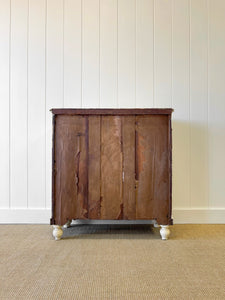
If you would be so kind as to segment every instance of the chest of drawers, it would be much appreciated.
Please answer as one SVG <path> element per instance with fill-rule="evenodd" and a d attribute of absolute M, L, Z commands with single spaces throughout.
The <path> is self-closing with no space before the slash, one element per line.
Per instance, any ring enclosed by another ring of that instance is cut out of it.
<path fill-rule="evenodd" d="M 54 227 L 53 234 L 56 240 L 61 238 L 62 233 L 61 226 L 74 220 L 121 220 L 125 221 L 138 220 L 149 220 L 162 226 L 161 233 L 163 239 L 167 239 L 169 234 L 168 225 L 172 224 L 171 214 L 172 198 L 171 189 L 172 185 L 171 162 L 172 151 L 171 140 L 171 119 L 172 109 L 52 109 L 53 117 L 53 159 L 52 182 L 52 214 L 51 223 Z"/>

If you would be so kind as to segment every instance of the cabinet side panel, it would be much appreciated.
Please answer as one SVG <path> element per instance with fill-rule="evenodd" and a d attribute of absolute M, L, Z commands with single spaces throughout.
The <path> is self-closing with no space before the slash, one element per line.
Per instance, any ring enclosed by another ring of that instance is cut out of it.
<path fill-rule="evenodd" d="M 136 210 L 135 187 L 135 116 L 124 116 L 122 119 L 122 128 L 123 162 L 123 190 L 123 203 L 124 211 L 123 209 L 124 214 L 123 219 L 136 219 Z"/>
<path fill-rule="evenodd" d="M 100 175 L 101 174 L 100 167 L 100 116 L 89 116 L 89 136 L 88 165 L 88 215 L 89 219 L 101 219 L 100 210 L 101 205 L 100 184 L 101 184 Z"/>
<path fill-rule="evenodd" d="M 78 218 L 82 219 L 87 217 L 87 143 L 86 139 L 87 135 L 86 131 L 87 129 L 87 118 L 80 116 L 65 116 L 57 116 L 56 120 L 55 139 L 55 224 L 63 225 L 69 220 Z"/>
<path fill-rule="evenodd" d="M 121 117 L 115 116 L 102 116 L 101 125 L 101 219 L 123 219 L 122 188 L 122 138 L 121 121 Z"/>
<path fill-rule="evenodd" d="M 170 194 L 169 159 L 170 152 L 168 150 L 168 116 L 157 115 L 159 116 L 142 116 L 136 118 L 136 178 L 137 182 L 136 187 L 136 219 L 157 219 L 158 223 L 163 224 L 168 224 L 170 220 L 169 204 Z"/>

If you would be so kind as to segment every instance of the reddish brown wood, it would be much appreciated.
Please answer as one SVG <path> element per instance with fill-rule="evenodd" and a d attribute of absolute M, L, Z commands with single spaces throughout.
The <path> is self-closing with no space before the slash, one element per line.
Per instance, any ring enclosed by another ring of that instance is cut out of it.
<path fill-rule="evenodd" d="M 155 158 L 156 149 L 155 132 L 151 127 L 151 119 L 148 115 L 147 117 L 136 117 L 136 171 L 135 169 L 136 177 L 136 219 L 148 219 L 148 217 L 152 218 L 154 194 Z"/>
<path fill-rule="evenodd" d="M 52 225 L 56 224 L 55 221 L 55 207 L 56 201 L 55 184 L 55 131 L 56 127 L 55 122 L 56 117 L 57 116 L 53 115 L 52 120 L 52 154 L 52 205 L 51 209 L 52 213 L 52 216 L 50 220 L 50 225 Z"/>
<path fill-rule="evenodd" d="M 123 197 L 124 215 L 124 219 L 130 219 L 128 220 L 136 219 L 136 210 L 135 187 L 135 132 L 135 116 L 122 116 L 122 123 L 123 157 L 123 170 L 124 174 L 123 191 Z"/>
<path fill-rule="evenodd" d="M 140 116 L 136 117 L 137 144 L 136 152 L 137 170 L 136 168 L 137 176 L 137 197 L 136 201 L 137 205 L 136 210 L 136 219 L 157 219 L 160 224 L 167 224 L 169 215 L 168 211 L 169 209 L 168 205 L 170 196 L 170 188 L 169 167 L 168 136 L 168 116 Z"/>
<path fill-rule="evenodd" d="M 77 117 L 60 115 L 56 117 L 55 140 L 55 206 L 55 223 L 60 224 L 64 224 L 75 217 L 81 219 L 88 217 L 87 212 L 87 146 L 86 142 L 87 134 L 87 122 L 86 118 L 79 116 Z"/>
<path fill-rule="evenodd" d="M 52 196 L 52 215 L 51 224 L 64 225 L 68 220 L 77 219 L 107 219 L 111 220 L 122 219 L 136 220 L 141 219 L 155 219 L 162 225 L 172 224 L 171 214 L 172 204 L 172 150 L 171 127 L 171 109 L 145 109 L 139 110 L 135 109 L 123 110 L 77 110 L 57 110 L 53 120 L 53 151 Z M 160 110 L 161 114 L 155 113 Z"/>
<path fill-rule="evenodd" d="M 100 192 L 101 180 L 101 172 L 100 165 L 101 167 L 100 146 L 100 131 L 101 133 L 100 125 L 101 119 L 100 121 L 100 116 L 89 116 L 89 147 L 88 154 L 89 158 L 88 175 L 89 180 L 88 195 L 88 200 L 89 204 L 88 215 L 90 219 L 101 219 L 101 196 Z"/>
<path fill-rule="evenodd" d="M 168 167 L 169 185 L 169 191 L 170 189 L 169 196 L 169 202 L 168 200 L 169 209 L 168 224 L 173 225 L 172 212 L 172 130 L 171 119 L 171 115 L 172 114 L 168 115 L 168 151 L 168 161 L 169 169 Z"/>
<path fill-rule="evenodd" d="M 53 114 L 61 114 L 68 115 L 66 114 L 73 115 L 138 115 L 161 114 L 159 115 L 166 114 L 171 114 L 173 111 L 173 109 L 167 108 L 162 108 L 154 109 L 156 108 L 150 109 L 151 108 L 145 109 L 147 108 L 143 109 L 53 109 L 51 110 Z"/>
<path fill-rule="evenodd" d="M 122 139 L 121 122 L 121 118 L 117 116 L 102 116 L 101 119 L 101 219 L 123 219 L 122 184 Z"/>

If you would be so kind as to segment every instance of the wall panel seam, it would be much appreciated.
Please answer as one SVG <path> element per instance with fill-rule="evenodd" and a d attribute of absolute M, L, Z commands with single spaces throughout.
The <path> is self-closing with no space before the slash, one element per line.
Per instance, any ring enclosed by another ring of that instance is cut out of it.
<path fill-rule="evenodd" d="M 81 1 L 81 97 L 80 101 L 81 105 L 81 109 L 83 106 L 83 9 L 84 11 L 83 6 L 83 0 L 79 0 Z"/>
<path fill-rule="evenodd" d="M 45 92 L 44 90 L 45 96 L 44 94 L 45 100 L 45 107 L 44 111 L 45 115 L 45 137 L 44 146 L 45 151 L 44 155 L 45 165 L 45 170 L 44 174 L 45 178 L 45 200 L 44 198 L 45 205 L 45 209 L 47 205 L 47 195 L 46 191 L 47 187 L 46 182 L 46 171 L 47 163 L 46 165 L 47 160 L 46 155 L 47 157 L 46 150 L 47 142 L 46 144 L 47 135 L 46 131 L 47 129 L 47 119 L 46 121 L 47 116 L 46 115 L 47 111 L 46 107 L 47 109 L 47 45 L 47 10 L 48 12 L 47 1 L 49 0 L 45 0 Z"/>
<path fill-rule="evenodd" d="M 153 107 L 155 107 L 155 0 L 153 0 Z"/>
<path fill-rule="evenodd" d="M 65 67 L 64 62 L 65 58 L 64 60 L 65 50 L 65 1 L 67 0 L 63 0 L 63 14 L 62 12 L 63 21 L 62 28 L 63 26 L 62 31 L 62 97 L 63 99 L 62 98 L 63 107 L 65 107 Z"/>
<path fill-rule="evenodd" d="M 118 49 L 119 48 L 118 45 L 119 47 L 118 42 L 118 33 L 119 29 L 118 24 L 118 13 L 119 15 L 118 2 L 120 0 L 117 0 L 117 55 L 116 53 L 117 57 L 117 68 L 116 77 L 117 75 L 116 82 L 116 86 L 117 84 L 116 89 L 117 87 L 116 95 L 117 99 L 116 100 L 116 105 L 117 109 L 119 107 L 118 92 L 118 76 L 119 72 L 118 67 L 119 62 Z"/>
<path fill-rule="evenodd" d="M 99 27 L 99 81 L 98 85 L 99 91 L 99 99 L 98 103 L 99 102 L 98 106 L 101 107 L 101 26 L 100 28 L 101 24 L 101 0 L 99 0 L 99 25 L 98 23 Z"/>
<path fill-rule="evenodd" d="M 207 164 L 208 162 L 207 171 L 207 194 L 206 192 L 207 198 L 207 203 L 209 208 L 210 206 L 210 195 L 209 190 L 210 192 L 209 183 L 209 144 L 210 146 L 209 141 L 209 75 L 209 41 L 210 23 L 210 17 L 209 4 L 209 0 L 207 0 L 207 129 L 206 136 L 207 154 Z"/>
<path fill-rule="evenodd" d="M 8 207 L 11 208 L 11 40 L 12 36 L 11 23 L 11 6 L 12 8 L 11 0 L 10 0 L 9 5 L 10 5 L 9 28 L 9 200 Z"/>
<path fill-rule="evenodd" d="M 189 0 L 189 170 L 188 168 L 189 174 L 189 183 L 191 183 L 191 0 Z M 189 194 L 189 207 L 191 207 L 191 184 L 189 184 L 189 189 L 190 187 Z"/>
<path fill-rule="evenodd" d="M 136 102 L 137 95 L 137 91 L 136 93 L 137 87 L 137 1 L 135 0 L 135 30 L 134 34 L 135 44 L 135 54 L 134 58 L 135 60 L 134 64 L 135 80 L 135 87 L 134 87 L 135 89 L 134 94 L 135 92 L 134 98 L 135 96 L 135 101 L 134 103 L 136 108 L 137 100 Z"/>
<path fill-rule="evenodd" d="M 174 0 L 170 0 L 172 1 L 171 4 L 171 108 L 173 108 L 173 47 L 174 49 L 173 44 L 173 27 L 174 23 L 173 25 L 174 19 L 173 20 L 174 8 Z"/>
<path fill-rule="evenodd" d="M 27 190 L 27 209 L 29 206 L 29 201 L 28 197 L 29 193 L 29 165 L 28 167 L 29 159 L 29 152 L 28 137 L 28 133 L 29 127 L 28 129 L 29 123 L 29 85 L 29 32 L 30 28 L 29 24 L 30 6 L 30 0 L 27 0 L 27 38 L 27 76 L 27 114 L 27 119 L 26 138 L 27 146 L 26 144 L 27 152 Z"/>

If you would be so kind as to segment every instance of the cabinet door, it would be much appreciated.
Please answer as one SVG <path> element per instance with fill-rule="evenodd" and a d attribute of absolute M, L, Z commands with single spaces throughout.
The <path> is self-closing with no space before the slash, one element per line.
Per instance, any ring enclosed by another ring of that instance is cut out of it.
<path fill-rule="evenodd" d="M 136 220 L 136 209 L 135 186 L 135 116 L 122 116 L 122 137 L 123 159 L 123 219 Z"/>
<path fill-rule="evenodd" d="M 88 159 L 87 151 L 88 143 L 88 134 L 87 136 L 88 121 L 87 117 L 67 115 L 56 115 L 55 123 L 54 168 L 54 199 L 53 214 L 55 217 L 55 224 L 64 224 L 69 220 L 78 218 L 79 220 L 87 217 L 88 208 L 87 197 L 88 192 L 87 188 L 88 184 L 88 175 L 87 171 Z"/>
<path fill-rule="evenodd" d="M 167 115 L 151 115 L 147 116 L 136 116 L 136 154 L 135 158 L 136 164 L 136 219 L 157 219 L 160 224 L 168 224 L 169 214 L 170 186 L 170 171 L 169 167 L 170 162 L 169 119 Z"/>
<path fill-rule="evenodd" d="M 121 117 L 117 116 L 102 116 L 101 119 L 101 164 L 101 219 L 123 219 L 123 192 L 122 188 L 123 184 L 123 169 L 122 138 L 122 128 Z"/>
<path fill-rule="evenodd" d="M 93 219 L 113 220 L 122 219 L 136 219 L 135 188 L 135 116 L 89 116 L 89 149 L 88 189 L 88 218 Z"/>
<path fill-rule="evenodd" d="M 101 130 L 101 117 L 97 115 L 95 116 L 89 116 L 89 128 L 88 157 L 88 219 L 101 219 L 101 144 L 100 140 L 101 140 L 100 136 Z"/>
<path fill-rule="evenodd" d="M 135 116 L 89 116 L 89 152 L 88 187 L 88 218 L 93 219 L 107 219 L 111 220 L 124 219 L 135 219 L 135 137 Z"/>

